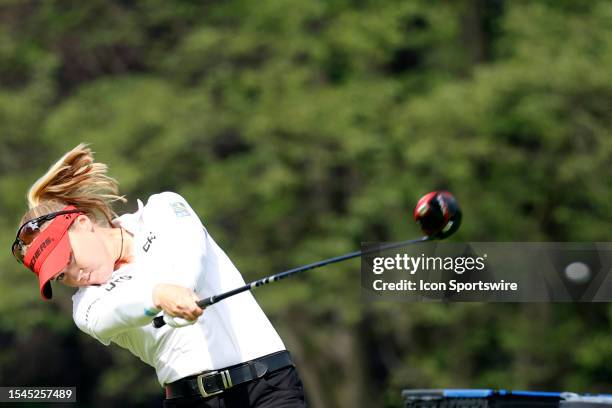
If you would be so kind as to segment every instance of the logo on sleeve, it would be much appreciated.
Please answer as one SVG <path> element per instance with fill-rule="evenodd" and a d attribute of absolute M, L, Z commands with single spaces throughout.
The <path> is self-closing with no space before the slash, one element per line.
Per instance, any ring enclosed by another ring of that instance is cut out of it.
<path fill-rule="evenodd" d="M 132 275 L 122 275 L 113 280 L 109 282 L 104 286 L 105 290 L 111 292 L 116 286 L 117 288 L 117 284 L 132 279 Z"/>
<path fill-rule="evenodd" d="M 179 202 L 174 202 L 170 204 L 177 218 L 186 217 L 190 216 L 191 215 L 189 211 L 184 204 L 185 203 Z"/>

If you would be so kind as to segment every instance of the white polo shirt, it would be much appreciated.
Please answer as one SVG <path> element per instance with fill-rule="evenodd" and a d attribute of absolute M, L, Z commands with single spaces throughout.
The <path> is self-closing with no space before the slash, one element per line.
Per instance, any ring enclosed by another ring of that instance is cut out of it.
<path fill-rule="evenodd" d="M 249 291 L 233 296 L 206 308 L 195 324 L 175 329 L 167 325 L 159 329 L 152 328 L 151 321 L 157 313 L 152 300 L 152 289 L 158 283 L 169 283 L 192 288 L 200 299 L 222 293 L 245 284 L 241 274 L 205 229 L 198 217 L 183 197 L 170 191 L 150 196 L 145 206 L 138 200 L 139 209 L 134 214 L 126 214 L 113 220 L 113 224 L 122 227 L 134 235 L 134 262 L 122 266 L 114 272 L 106 284 L 80 287 L 73 296 L 73 319 L 80 329 L 106 345 L 112 342 L 129 350 L 143 361 L 156 369 L 159 383 L 163 385 L 202 371 L 221 368 L 285 349 L 283 342 Z"/>

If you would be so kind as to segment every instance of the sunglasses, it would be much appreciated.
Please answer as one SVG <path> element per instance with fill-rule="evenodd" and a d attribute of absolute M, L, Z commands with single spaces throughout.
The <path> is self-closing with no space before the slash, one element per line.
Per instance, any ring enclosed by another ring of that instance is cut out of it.
<path fill-rule="evenodd" d="M 40 231 L 42 226 L 45 222 L 49 221 L 60 215 L 75 213 L 82 213 L 82 210 L 75 209 L 71 210 L 67 210 L 55 212 L 40 216 L 26 222 L 18 229 L 15 240 L 12 245 L 12 253 L 18 262 L 22 263 L 26 252 L 25 248 L 32 243 Z"/>

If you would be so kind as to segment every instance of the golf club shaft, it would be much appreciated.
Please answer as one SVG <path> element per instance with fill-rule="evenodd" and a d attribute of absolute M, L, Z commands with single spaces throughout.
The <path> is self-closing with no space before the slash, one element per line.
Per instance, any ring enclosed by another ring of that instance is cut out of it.
<path fill-rule="evenodd" d="M 428 236 L 423 237 L 406 241 L 379 246 L 373 248 L 365 251 L 357 251 L 309 264 L 272 275 L 218 295 L 214 295 L 200 300 L 196 302 L 199 307 L 204 308 L 232 296 L 263 285 L 280 280 L 298 273 L 324 266 L 371 253 L 392 249 L 430 240 Z M 153 326 L 157 328 L 162 327 L 165 323 L 162 316 L 158 316 L 153 319 Z"/>

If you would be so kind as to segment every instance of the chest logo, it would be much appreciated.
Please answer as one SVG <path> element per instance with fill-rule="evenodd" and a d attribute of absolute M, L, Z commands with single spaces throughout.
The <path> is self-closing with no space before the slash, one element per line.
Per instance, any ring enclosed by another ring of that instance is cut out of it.
<path fill-rule="evenodd" d="M 156 239 L 156 236 L 151 232 L 147 238 L 145 244 L 143 245 L 143 249 L 146 253 L 150 249 L 151 245 L 152 244 L 154 239 Z"/>

